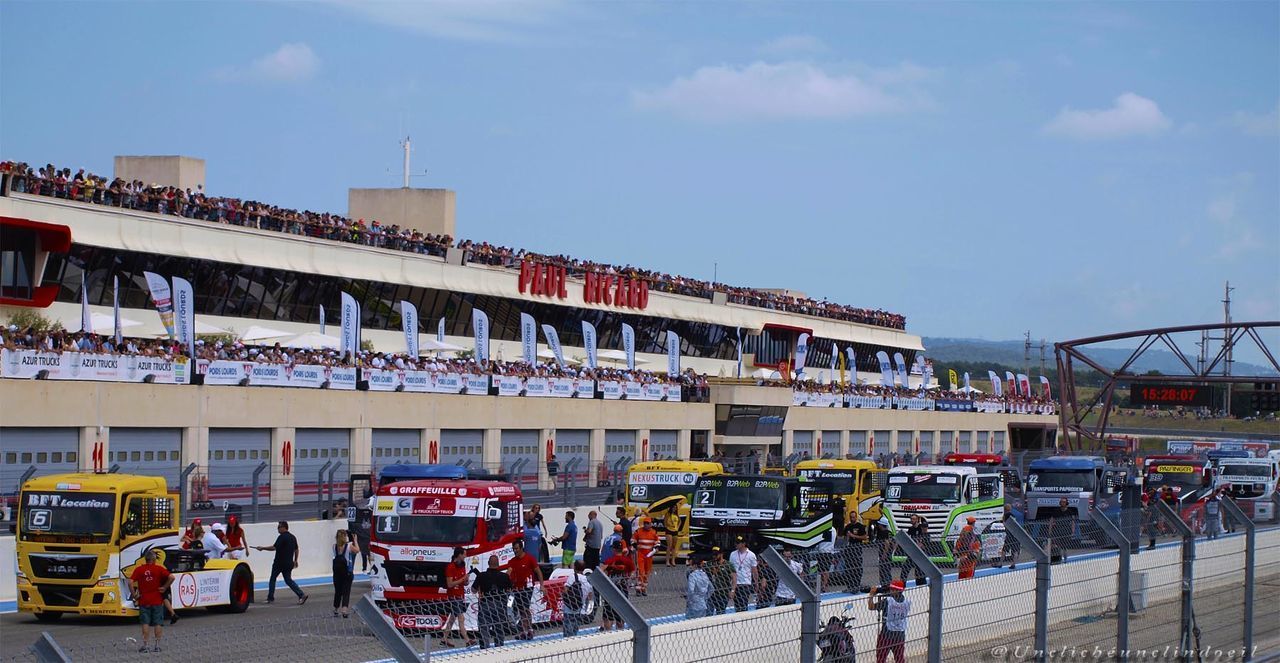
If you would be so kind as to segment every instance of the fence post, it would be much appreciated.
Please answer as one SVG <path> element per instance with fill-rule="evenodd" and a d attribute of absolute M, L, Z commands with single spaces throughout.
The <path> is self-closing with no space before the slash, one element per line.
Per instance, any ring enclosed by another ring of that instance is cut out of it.
<path fill-rule="evenodd" d="M 320 514 L 322 517 L 326 510 L 323 502 L 324 496 L 323 490 L 325 474 L 331 465 L 333 461 L 326 461 L 319 471 L 316 487 L 317 491 L 317 504 L 320 510 Z"/>
<path fill-rule="evenodd" d="M 651 628 L 642 615 L 622 592 L 614 584 L 602 571 L 584 576 L 591 585 L 597 597 L 605 601 L 622 617 L 625 625 L 633 631 L 633 646 L 632 663 L 650 663 Z"/>
<path fill-rule="evenodd" d="M 943 575 L 917 543 L 904 532 L 899 531 L 894 534 L 895 542 L 914 564 L 925 573 L 928 583 L 930 600 L 928 626 L 928 648 L 927 659 L 928 663 L 940 663 L 942 659 L 942 639 L 944 602 L 943 593 Z"/>
<path fill-rule="evenodd" d="M 1022 550 L 1026 550 L 1036 558 L 1036 585 L 1034 627 L 1035 662 L 1042 663 L 1047 660 L 1048 600 L 1051 581 L 1050 556 L 1016 520 L 1010 519 L 1005 521 L 1006 532 L 1013 535 L 1019 543 Z"/>
<path fill-rule="evenodd" d="M 353 606 L 353 610 L 391 655 L 397 663 L 417 663 L 430 660 L 429 650 L 431 637 L 423 637 L 426 642 L 423 654 L 419 655 L 417 651 L 410 645 L 373 601 L 371 595 L 367 594 Z"/>
<path fill-rule="evenodd" d="M 40 636 L 35 643 L 31 646 L 31 650 L 34 654 L 36 659 L 39 663 L 71 663 L 72 659 L 66 654 L 47 631 L 42 631 Z"/>
<path fill-rule="evenodd" d="M 269 466 L 264 460 L 253 472 L 252 477 L 252 495 L 251 500 L 253 513 L 254 523 L 260 522 L 259 505 L 259 496 L 260 476 L 262 472 L 266 470 Z"/>
<path fill-rule="evenodd" d="M 107 473 L 111 474 L 118 473 L 121 468 L 120 464 L 116 463 L 108 467 Z"/>
<path fill-rule="evenodd" d="M 1193 565 L 1195 557 L 1195 534 L 1174 510 L 1161 500 L 1155 500 L 1156 511 L 1181 537 L 1181 583 L 1180 646 L 1179 659 L 1185 663 L 1189 663 L 1191 659 L 1192 636 L 1193 584 Z"/>
<path fill-rule="evenodd" d="M 189 463 L 188 466 L 181 471 L 179 477 L 179 512 L 182 517 L 186 516 L 188 509 L 188 477 L 198 466 L 194 463 Z"/>
<path fill-rule="evenodd" d="M 19 480 L 17 484 L 20 490 L 22 486 L 29 479 L 37 472 L 37 468 L 35 465 L 31 465 L 24 471 Z"/>
<path fill-rule="evenodd" d="M 344 462 L 338 459 L 328 473 L 328 501 L 331 505 L 334 501 L 334 476 L 335 474 L 343 463 Z"/>
<path fill-rule="evenodd" d="M 1245 558 L 1243 640 L 1243 661 L 1251 661 L 1253 648 L 1255 564 L 1256 524 L 1246 516 L 1232 498 L 1227 498 L 1220 500 L 1228 516 L 1237 521 L 1245 531 Z"/>
<path fill-rule="evenodd" d="M 814 663 L 816 659 L 817 639 L 820 627 L 819 602 L 817 593 L 798 575 L 789 567 L 773 547 L 767 547 L 760 553 L 766 564 L 777 574 L 778 580 L 792 590 L 797 598 L 801 602 L 800 663 Z"/>
<path fill-rule="evenodd" d="M 1130 597 L 1131 569 L 1131 543 L 1116 524 L 1111 522 L 1095 505 L 1091 510 L 1091 518 L 1118 549 L 1119 573 L 1117 579 L 1117 599 L 1116 612 L 1117 616 L 1116 659 L 1122 663 L 1128 660 L 1129 618 L 1131 603 Z"/>

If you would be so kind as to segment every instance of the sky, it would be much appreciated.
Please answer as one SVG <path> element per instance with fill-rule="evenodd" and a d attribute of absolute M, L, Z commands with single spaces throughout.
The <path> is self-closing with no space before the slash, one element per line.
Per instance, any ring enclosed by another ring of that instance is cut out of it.
<path fill-rule="evenodd" d="M 744 285 L 795 289 L 818 298 L 905 314 L 909 331 L 926 336 L 1064 339 L 1167 325 L 1221 321 L 1223 282 L 1232 282 L 1235 320 L 1280 320 L 1280 3 L 843 3 L 506 2 L 360 3 L 337 0 L 317 3 L 0 2 L 0 157 L 110 173 L 114 154 L 182 154 L 207 160 L 207 191 L 297 208 L 345 213 L 348 187 L 400 186 L 403 136 L 412 136 L 413 186 L 456 190 L 459 237 Z"/>

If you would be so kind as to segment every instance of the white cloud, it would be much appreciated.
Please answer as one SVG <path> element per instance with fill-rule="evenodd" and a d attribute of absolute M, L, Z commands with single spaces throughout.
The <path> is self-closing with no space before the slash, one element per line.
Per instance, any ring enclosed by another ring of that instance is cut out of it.
<path fill-rule="evenodd" d="M 562 0 L 434 0 L 427 2 L 411 2 L 348 0 L 328 0 L 325 4 L 369 21 L 438 37 L 475 41 L 510 41 L 516 39 L 524 32 L 547 23 L 554 15 L 562 12 L 568 4 Z"/>
<path fill-rule="evenodd" d="M 1269 113 L 1257 114 L 1245 111 L 1236 112 L 1231 119 L 1232 124 L 1246 134 L 1257 136 L 1275 136 L 1280 135 L 1280 102 Z"/>
<path fill-rule="evenodd" d="M 827 52 L 829 48 L 825 42 L 816 36 L 800 34 L 793 34 L 778 37 L 762 45 L 758 50 L 763 54 L 773 56 L 783 56 L 799 54 L 815 54 Z"/>
<path fill-rule="evenodd" d="M 1169 129 L 1174 123 L 1161 112 L 1156 102 L 1133 93 L 1127 92 L 1116 97 L 1114 107 L 1097 110 L 1076 110 L 1065 108 L 1043 128 L 1046 133 L 1072 138 L 1087 140 L 1098 140 L 1157 135 Z"/>
<path fill-rule="evenodd" d="M 771 64 L 759 61 L 742 67 L 724 65 L 703 67 L 658 89 L 632 92 L 632 101 L 640 109 L 669 112 L 681 116 L 703 120 L 821 119 L 902 112 L 929 107 L 932 100 L 916 85 L 929 71 L 910 63 L 890 69 L 873 71 L 864 76 L 830 73 L 811 63 L 794 61 Z"/>
<path fill-rule="evenodd" d="M 284 43 L 276 50 L 256 59 L 246 67 L 226 67 L 215 72 L 217 77 L 223 80 L 232 81 L 250 80 L 264 82 L 296 82 L 312 79 L 320 68 L 320 59 L 306 43 Z"/>
<path fill-rule="evenodd" d="M 1244 172 L 1214 184 L 1218 191 L 1206 206 L 1206 215 L 1217 227 L 1221 238 L 1213 256 L 1221 260 L 1230 260 L 1253 251 L 1265 248 L 1265 244 L 1248 220 L 1241 215 L 1241 200 L 1250 189 L 1255 179 L 1252 173 Z"/>

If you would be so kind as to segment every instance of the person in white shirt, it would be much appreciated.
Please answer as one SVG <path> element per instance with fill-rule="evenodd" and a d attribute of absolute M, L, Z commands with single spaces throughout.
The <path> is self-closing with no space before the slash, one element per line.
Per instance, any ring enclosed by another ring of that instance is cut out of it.
<path fill-rule="evenodd" d="M 208 559 L 217 559 L 222 557 L 227 547 L 222 538 L 225 534 L 225 527 L 220 523 L 216 523 L 211 526 L 209 531 L 205 532 L 201 540 L 204 551 Z"/>
<path fill-rule="evenodd" d="M 751 598 L 760 583 L 760 579 L 757 556 L 748 548 L 745 538 L 739 536 L 737 540 L 737 549 L 730 556 L 730 563 L 735 573 L 735 586 L 730 592 L 730 597 L 733 601 L 736 613 L 743 613 L 747 611 Z"/>
<path fill-rule="evenodd" d="M 776 592 L 775 606 L 791 605 L 796 602 L 796 595 L 786 583 L 780 580 Z M 792 551 L 788 550 L 784 550 L 782 555 L 785 563 L 790 570 L 799 576 L 803 577 L 803 567 L 800 562 L 793 559 Z"/>

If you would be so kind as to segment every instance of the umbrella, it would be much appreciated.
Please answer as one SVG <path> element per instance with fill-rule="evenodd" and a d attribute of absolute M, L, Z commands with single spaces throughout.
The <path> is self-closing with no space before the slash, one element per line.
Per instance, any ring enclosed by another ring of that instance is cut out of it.
<path fill-rule="evenodd" d="M 195 331 L 196 335 L 212 335 L 231 334 L 230 330 L 225 329 L 203 322 L 197 318 L 195 326 Z"/>
<path fill-rule="evenodd" d="M 95 312 L 91 316 L 91 326 L 94 333 L 105 334 L 109 334 L 114 333 L 114 316 Z M 121 328 L 128 328 L 142 325 L 143 323 L 129 319 L 121 317 Z"/>
<path fill-rule="evenodd" d="M 340 338 L 317 332 L 308 332 L 280 342 L 282 346 L 290 348 L 303 349 L 337 349 L 340 343 Z"/>
<path fill-rule="evenodd" d="M 600 360 L 621 363 L 626 363 L 626 355 L 623 350 L 607 349 L 598 352 L 596 357 Z M 649 363 L 647 359 L 638 356 L 634 359 L 636 364 L 640 364 Z"/>
<path fill-rule="evenodd" d="M 434 338 L 426 338 L 420 345 L 420 350 L 426 352 L 426 351 L 447 352 L 460 352 L 465 350 L 465 348 L 445 342 L 438 341 Z"/>
<path fill-rule="evenodd" d="M 254 341 L 291 336 L 294 335 L 289 332 L 280 331 L 275 329 L 255 325 L 248 328 L 239 338 L 243 341 Z"/>

